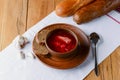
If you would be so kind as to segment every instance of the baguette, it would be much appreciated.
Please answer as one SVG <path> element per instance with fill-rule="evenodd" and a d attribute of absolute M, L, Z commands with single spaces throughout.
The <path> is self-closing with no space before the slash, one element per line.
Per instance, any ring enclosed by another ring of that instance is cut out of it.
<path fill-rule="evenodd" d="M 64 17 L 73 15 L 78 9 L 96 0 L 64 0 L 60 2 L 56 7 L 55 11 L 58 16 Z"/>
<path fill-rule="evenodd" d="M 120 7 L 120 0 L 97 0 L 92 3 L 78 10 L 73 16 L 74 21 L 78 24 L 79 24 L 83 23 L 88 22 L 103 15 L 104 15 L 112 10 L 116 9 L 119 5 Z"/>

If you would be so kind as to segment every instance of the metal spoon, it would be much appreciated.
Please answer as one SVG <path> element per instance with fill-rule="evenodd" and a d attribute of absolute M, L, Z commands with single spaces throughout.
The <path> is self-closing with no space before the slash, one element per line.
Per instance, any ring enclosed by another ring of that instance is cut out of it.
<path fill-rule="evenodd" d="M 98 77 L 99 74 L 97 64 L 98 66 L 97 60 L 96 47 L 96 45 L 98 41 L 100 38 L 98 34 L 94 32 L 90 34 L 90 39 L 93 44 L 93 50 L 95 58 L 95 73 Z"/>

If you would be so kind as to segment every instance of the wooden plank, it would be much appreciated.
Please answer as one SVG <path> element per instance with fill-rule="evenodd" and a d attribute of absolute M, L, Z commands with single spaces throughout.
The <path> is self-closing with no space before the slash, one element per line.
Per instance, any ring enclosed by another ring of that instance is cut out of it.
<path fill-rule="evenodd" d="M 5 35 L 3 33 L 4 31 L 4 25 L 3 27 L 4 20 L 4 16 L 5 18 L 6 14 L 4 14 L 6 10 L 6 0 L 2 1 L 3 0 L 0 0 L 0 50 L 2 50 L 2 45 L 3 47 L 2 42 L 3 37 L 1 37 Z"/>
<path fill-rule="evenodd" d="M 103 61 L 102 65 L 101 63 L 102 67 L 101 68 L 103 69 L 103 73 L 102 74 L 104 78 L 104 80 L 113 80 L 112 75 L 112 73 L 111 66 L 112 68 L 111 61 L 110 55 L 109 57 L 104 60 L 106 61 Z"/>
<path fill-rule="evenodd" d="M 27 28 L 29 28 L 35 24 L 46 16 L 52 11 L 54 10 L 54 0 L 29 0 L 28 11 L 28 17 L 27 24 Z"/>
<path fill-rule="evenodd" d="M 10 44 L 14 37 L 15 37 L 19 34 L 17 34 L 17 30 L 16 26 L 18 26 L 20 30 L 21 35 L 25 30 L 26 28 L 26 7 L 27 9 L 26 4 L 27 0 L 11 0 L 13 1 L 9 0 L 1 0 L 4 1 L 4 6 L 3 6 L 4 8 L 2 12 L 3 16 L 2 17 L 2 23 L 1 27 L 2 27 L 1 31 L 2 29 L 1 34 L 2 34 L 1 37 L 1 41 L 2 49 L 3 49 L 9 44 Z"/>
<path fill-rule="evenodd" d="M 2 34 L 2 23 L 3 15 L 4 5 L 4 1 L 0 0 L 0 52 L 2 49 L 2 41 L 1 43 L 2 36 L 1 38 Z"/>
<path fill-rule="evenodd" d="M 120 80 L 120 46 L 112 53 L 115 53 L 111 55 L 111 61 L 112 67 L 111 68 L 112 70 L 113 80 Z"/>

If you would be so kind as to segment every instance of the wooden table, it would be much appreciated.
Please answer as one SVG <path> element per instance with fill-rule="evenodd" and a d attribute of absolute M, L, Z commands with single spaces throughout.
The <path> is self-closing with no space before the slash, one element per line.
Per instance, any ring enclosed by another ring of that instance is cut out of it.
<path fill-rule="evenodd" d="M 18 35 L 16 26 L 18 26 L 20 31 L 20 34 L 24 33 L 27 30 L 32 26 L 42 19 L 55 9 L 55 6 L 62 0 L 0 0 L 0 51 L 2 50 L 9 45 L 14 38 Z M 95 76 L 94 71 L 93 71 L 83 80 L 120 80 L 120 47 L 118 47 L 112 54 L 99 65 L 100 72 L 100 76 L 98 77 Z M 112 47 L 112 44 L 111 45 Z"/>

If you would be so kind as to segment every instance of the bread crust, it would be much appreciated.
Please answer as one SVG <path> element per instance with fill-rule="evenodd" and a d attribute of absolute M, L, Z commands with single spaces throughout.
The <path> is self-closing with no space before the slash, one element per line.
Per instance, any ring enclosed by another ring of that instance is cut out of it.
<path fill-rule="evenodd" d="M 103 15 L 104 15 L 112 10 L 116 9 L 119 5 L 120 7 L 120 0 L 97 0 L 92 3 L 88 5 L 83 7 L 76 12 L 73 17 L 74 21 L 78 24 L 79 24 L 83 23 L 88 22 Z"/>
<path fill-rule="evenodd" d="M 82 7 L 87 5 L 92 2 L 96 0 L 64 0 L 60 2 L 56 7 L 55 11 L 58 16 L 64 17 L 73 15 L 78 9 Z"/>

